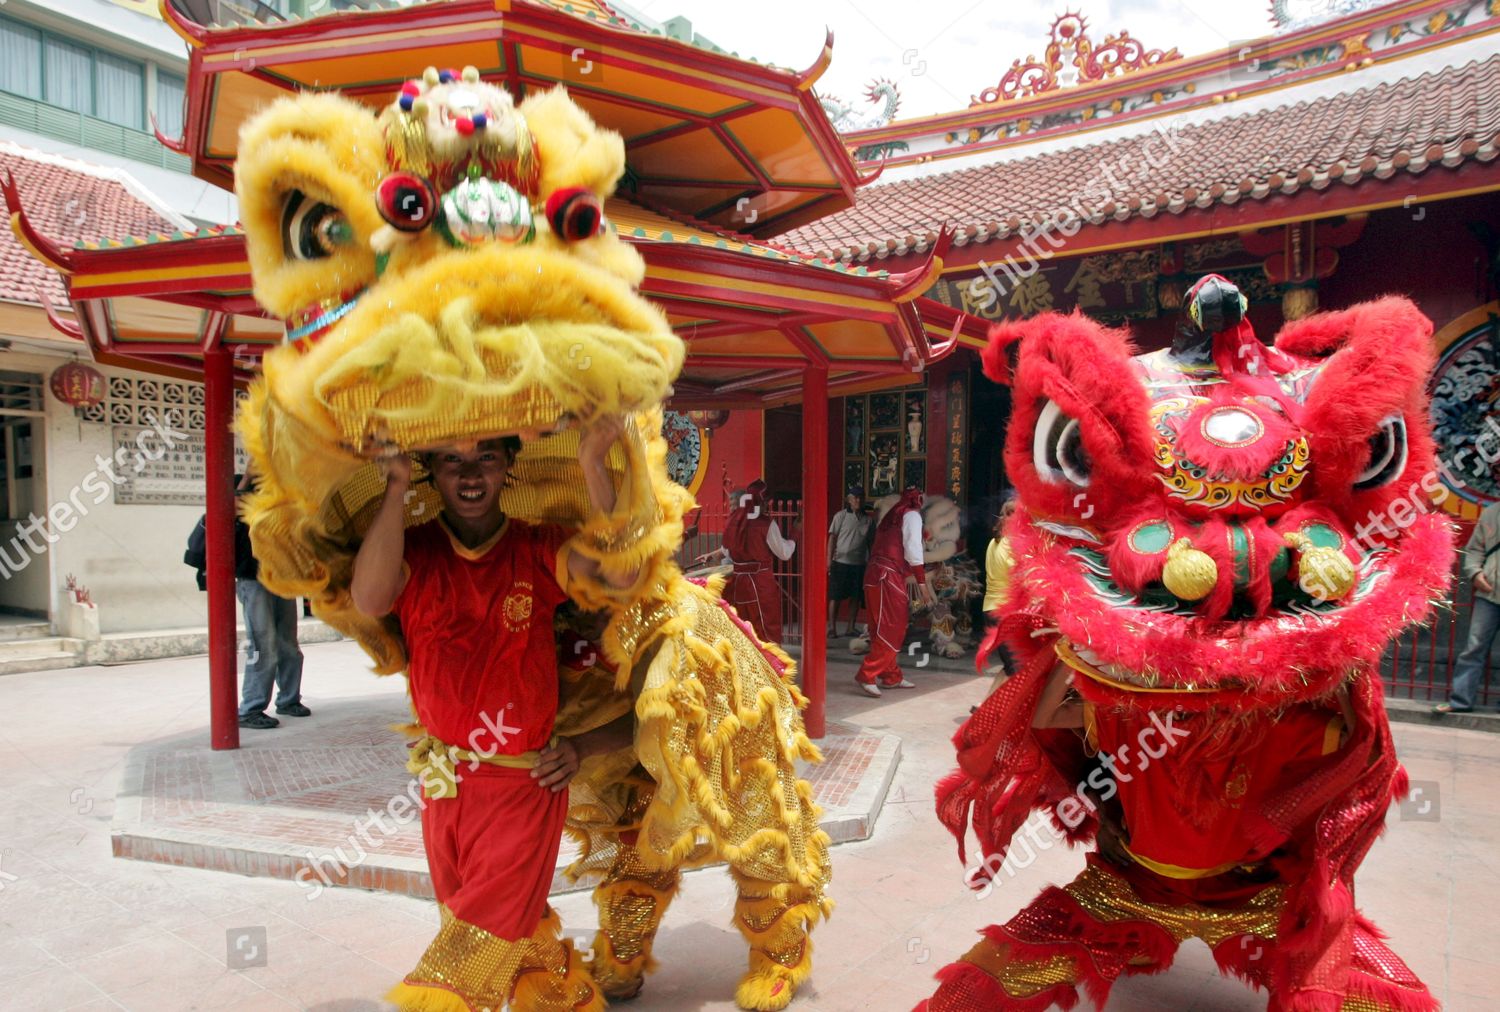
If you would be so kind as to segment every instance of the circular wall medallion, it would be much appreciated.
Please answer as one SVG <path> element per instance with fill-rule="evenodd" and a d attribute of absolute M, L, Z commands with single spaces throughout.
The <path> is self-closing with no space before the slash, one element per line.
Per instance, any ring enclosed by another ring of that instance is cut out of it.
<path fill-rule="evenodd" d="M 1445 510 L 1466 520 L 1476 519 L 1483 507 L 1500 498 L 1500 469 L 1493 463 L 1500 452 L 1500 334 L 1496 331 L 1495 314 L 1500 313 L 1500 302 L 1479 307 L 1452 322 L 1434 337 L 1440 357 L 1431 381 L 1431 415 L 1436 456 L 1447 465 L 1439 472 L 1447 494 L 1440 503 Z"/>
<path fill-rule="evenodd" d="M 670 479 L 695 494 L 702 483 L 708 460 L 708 431 L 700 428 L 685 413 L 667 410 L 664 414 L 662 433 L 668 444 L 667 468 Z"/>

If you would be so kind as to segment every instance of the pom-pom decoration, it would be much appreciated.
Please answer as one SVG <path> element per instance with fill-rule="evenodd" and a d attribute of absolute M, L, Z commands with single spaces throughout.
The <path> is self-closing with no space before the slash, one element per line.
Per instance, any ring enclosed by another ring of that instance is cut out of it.
<path fill-rule="evenodd" d="M 1207 597 L 1217 583 L 1218 574 L 1217 565 L 1211 556 L 1193 547 L 1190 540 L 1184 536 L 1173 543 L 1168 551 L 1168 558 L 1162 574 L 1162 580 L 1168 591 L 1181 600 L 1194 601 Z"/>

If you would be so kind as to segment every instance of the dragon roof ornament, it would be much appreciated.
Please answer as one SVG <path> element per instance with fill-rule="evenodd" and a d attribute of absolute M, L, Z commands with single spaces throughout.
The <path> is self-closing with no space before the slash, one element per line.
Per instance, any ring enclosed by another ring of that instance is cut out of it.
<path fill-rule="evenodd" d="M 971 107 L 1026 98 L 1045 92 L 1106 79 L 1113 75 L 1180 59 L 1182 54 L 1175 48 L 1168 50 L 1148 49 L 1126 31 L 1106 36 L 1102 43 L 1095 43 L 1087 36 L 1088 22 L 1080 13 L 1066 12 L 1055 20 L 1050 29 L 1050 40 L 1040 61 L 1029 54 L 1025 61 L 1017 59 L 995 87 L 987 88 L 971 100 Z"/>

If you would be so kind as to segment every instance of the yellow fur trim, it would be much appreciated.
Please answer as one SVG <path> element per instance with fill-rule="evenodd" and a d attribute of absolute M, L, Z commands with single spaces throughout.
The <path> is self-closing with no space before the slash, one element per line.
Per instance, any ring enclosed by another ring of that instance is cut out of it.
<path fill-rule="evenodd" d="M 395 985 L 384 997 L 401 1012 L 472 1012 L 471 1006 L 462 998 L 449 990 L 437 986 L 415 985 L 404 982 Z"/>
<path fill-rule="evenodd" d="M 808 933 L 819 918 L 828 915 L 828 904 L 818 896 L 786 883 L 759 881 L 735 871 L 734 876 L 740 893 L 735 906 L 735 924 L 750 944 L 749 967 L 736 992 L 736 1000 L 742 1009 L 773 1010 L 785 1008 L 812 970 L 812 942 Z"/>
<path fill-rule="evenodd" d="M 576 532 L 569 549 L 598 563 L 603 579 L 568 579 L 567 593 L 581 606 L 612 611 L 601 645 L 618 670 L 614 691 L 628 694 L 638 720 L 635 750 L 591 763 L 574 784 L 569 822 L 591 867 L 619 850 L 619 833 L 638 829 L 640 860 L 658 871 L 720 856 L 794 906 L 827 911 L 828 845 L 810 787 L 796 776 L 796 762 L 819 758 L 803 727 L 792 661 L 772 645 L 759 645 L 720 607 L 721 580 L 703 588 L 685 581 L 673 560 L 693 498 L 668 479 L 660 408 L 683 364 L 684 347 L 662 313 L 634 290 L 645 273 L 640 256 L 611 230 L 570 244 L 539 220 L 532 243 L 455 249 L 431 232 L 395 242 L 378 280 L 370 242 L 389 231 L 375 210 L 374 189 L 387 170 L 376 114 L 350 100 L 314 95 L 278 102 L 245 126 L 237 171 L 257 297 L 282 316 L 364 285 L 369 290 L 327 333 L 306 347 L 270 351 L 238 423 L 261 483 L 245 510 L 265 583 L 277 593 L 307 596 L 324 621 L 359 640 L 380 672 L 399 671 L 406 661 L 397 622 L 358 614 L 348 593 L 355 553 L 385 489 L 374 456 L 512 431 L 526 439 L 501 508 L 522 521 L 560 524 Z M 624 168 L 623 144 L 557 90 L 531 95 L 519 108 L 535 142 L 540 196 L 573 185 L 607 196 Z M 610 516 L 590 516 L 575 431 L 548 434 L 561 420 L 624 413 L 631 423 L 607 465 L 618 487 L 617 506 Z M 328 204 L 348 221 L 348 243 L 335 236 L 330 256 L 306 261 L 289 256 L 280 231 L 291 192 Z M 597 671 L 566 721 L 583 727 L 620 708 Z M 406 511 L 408 525 L 430 519 L 440 505 L 430 485 L 417 485 Z"/>
<path fill-rule="evenodd" d="M 517 978 L 509 1007 L 520 1012 L 602 1012 L 606 1007 L 606 999 L 594 981 L 586 963 L 567 940 L 560 944 L 565 955 L 564 972 L 547 968 L 523 969 Z"/>

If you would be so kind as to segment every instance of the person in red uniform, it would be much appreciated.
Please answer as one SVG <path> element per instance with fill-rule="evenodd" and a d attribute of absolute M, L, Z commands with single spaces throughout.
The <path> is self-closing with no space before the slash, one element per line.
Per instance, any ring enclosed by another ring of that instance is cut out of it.
<path fill-rule="evenodd" d="M 559 676 L 553 616 L 571 579 L 592 579 L 628 588 L 635 575 L 606 577 L 595 562 L 564 548 L 571 532 L 507 519 L 500 507 L 500 493 L 521 442 L 514 436 L 439 448 L 424 458 L 444 507 L 439 517 L 405 532 L 403 522 L 413 463 L 404 453 L 388 460 L 386 493 L 355 560 L 351 591 L 356 608 L 373 618 L 395 613 L 406 641 L 410 698 L 422 732 L 408 767 L 423 781 L 422 829 L 431 876 L 443 923 L 420 963 L 389 996 L 401 1009 L 494 1008 L 596 1009 L 604 1004 L 579 955 L 558 938 L 558 924 L 546 905 L 567 809 L 567 786 L 585 756 L 629 744 L 629 718 L 574 739 L 554 738 Z M 580 440 L 580 460 L 594 510 L 612 512 L 617 494 L 604 462 L 622 427 L 609 418 L 588 429 Z"/>
<path fill-rule="evenodd" d="M 865 602 L 871 624 L 870 648 L 856 676 L 858 687 L 869 696 L 880 697 L 882 688 L 914 688 L 916 684 L 906 679 L 899 665 L 899 654 L 907 631 L 910 610 L 909 585 L 915 584 L 929 606 L 934 603 L 934 595 L 926 581 L 923 563 L 921 491 L 913 487 L 907 489 L 877 526 L 864 579 Z"/>
<path fill-rule="evenodd" d="M 759 638 L 765 642 L 779 643 L 782 635 L 781 593 L 774 574 L 775 559 L 788 560 L 795 550 L 795 544 L 783 537 L 777 524 L 769 517 L 765 499 L 766 483 L 758 478 L 739 497 L 727 520 L 723 540 L 723 547 L 734 567 L 724 597 L 741 617 L 750 623 Z"/>

